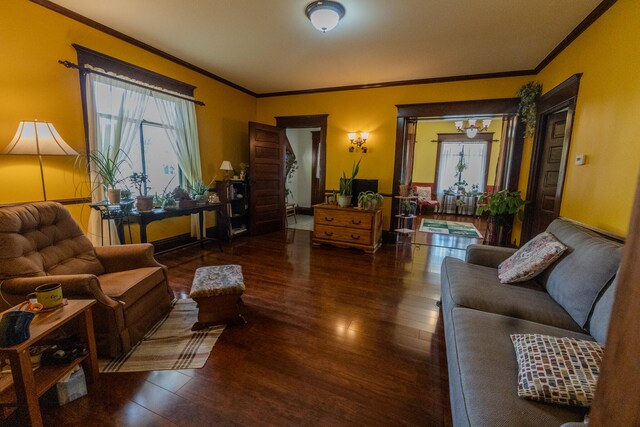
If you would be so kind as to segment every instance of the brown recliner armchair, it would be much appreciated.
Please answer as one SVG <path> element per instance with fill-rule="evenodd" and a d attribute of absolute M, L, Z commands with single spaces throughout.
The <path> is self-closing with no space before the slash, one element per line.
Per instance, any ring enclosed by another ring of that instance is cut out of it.
<path fill-rule="evenodd" d="M 96 340 L 99 355 L 114 357 L 126 352 L 144 336 L 152 326 L 168 312 L 173 298 L 168 285 L 168 269 L 153 258 L 153 246 L 149 244 L 139 244 L 116 246 L 94 247 L 67 210 L 57 202 L 40 202 L 15 206 L 0 208 L 0 289 L 5 299 L 12 304 L 18 304 L 39 285 L 52 282 L 61 283 L 64 297 L 71 299 L 94 299 L 98 302 L 93 309 Z"/>

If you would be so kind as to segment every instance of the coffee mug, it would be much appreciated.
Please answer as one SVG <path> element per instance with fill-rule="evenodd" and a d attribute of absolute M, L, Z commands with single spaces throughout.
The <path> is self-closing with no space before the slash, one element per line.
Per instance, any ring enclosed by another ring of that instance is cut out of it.
<path fill-rule="evenodd" d="M 63 300 L 61 284 L 59 283 L 52 283 L 39 286 L 35 289 L 35 292 L 28 295 L 26 299 L 36 298 L 38 303 L 42 305 L 44 309 L 54 308 L 62 304 Z"/>

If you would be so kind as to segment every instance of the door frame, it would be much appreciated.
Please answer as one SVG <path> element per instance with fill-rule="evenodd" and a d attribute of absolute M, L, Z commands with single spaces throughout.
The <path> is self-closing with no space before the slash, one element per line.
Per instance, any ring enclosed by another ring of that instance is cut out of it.
<path fill-rule="evenodd" d="M 526 196 L 525 214 L 520 243 L 522 245 L 532 238 L 533 227 L 534 201 L 533 197 L 536 191 L 540 178 L 540 167 L 543 162 L 545 131 L 548 120 L 550 116 L 562 110 L 567 110 L 567 115 L 563 145 L 563 152 L 560 165 L 554 210 L 560 213 L 566 169 L 579 86 L 582 73 L 578 73 L 570 77 L 540 97 L 537 103 L 538 112 L 536 132 L 533 144 Z"/>
<path fill-rule="evenodd" d="M 315 115 L 285 116 L 276 116 L 276 126 L 284 129 L 291 128 L 299 129 L 302 128 L 320 128 L 320 149 L 318 153 L 319 158 L 318 165 L 319 170 L 318 173 L 319 176 L 317 188 L 316 187 L 317 194 L 324 195 L 326 186 L 326 142 L 328 114 L 319 114 Z M 312 205 L 315 203 L 312 199 Z"/>
<path fill-rule="evenodd" d="M 505 165 L 500 170 L 500 176 L 496 176 L 496 187 L 517 191 L 523 150 L 525 125 L 518 117 L 519 98 L 500 98 L 495 99 L 431 103 L 396 105 L 397 111 L 396 141 L 395 148 L 393 186 L 392 191 L 394 195 L 399 195 L 399 186 L 411 180 L 407 178 L 408 162 L 414 160 L 406 158 L 412 150 L 407 137 L 408 125 L 419 118 L 433 118 L 450 119 L 455 117 L 476 115 L 481 116 L 502 116 L 503 121 L 508 122 L 508 128 L 502 133 L 506 148 L 501 147 L 501 153 L 505 154 L 504 158 L 499 161 Z M 397 199 L 393 198 L 392 212 L 397 212 Z M 392 221 L 391 228 L 395 226 Z"/>

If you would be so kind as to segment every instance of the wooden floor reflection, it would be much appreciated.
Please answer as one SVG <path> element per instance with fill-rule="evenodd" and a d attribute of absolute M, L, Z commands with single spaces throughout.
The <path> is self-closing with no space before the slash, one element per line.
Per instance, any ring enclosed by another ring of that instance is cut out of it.
<path fill-rule="evenodd" d="M 117 425 L 122 426 L 299 425 L 407 425 L 438 426 L 451 424 L 444 339 L 439 309 L 436 304 L 440 296 L 439 275 L 440 264 L 445 256 L 464 257 L 464 252 L 457 241 L 452 248 L 404 243 L 385 245 L 373 256 L 354 250 L 311 245 L 311 232 L 303 230 L 288 230 L 268 235 L 236 239 L 220 253 L 215 245 L 172 252 L 157 258 L 170 268 L 171 286 L 177 298 L 185 298 L 188 294 L 195 269 L 203 265 L 238 264 L 242 265 L 246 286 L 243 313 L 248 322 L 245 327 L 228 327 L 218 341 L 204 369 L 139 373 L 101 374 L 99 387 L 86 396 L 59 409 L 51 398 L 41 398 L 46 425 L 72 426 Z M 8 425 L 19 425 L 11 419 Z"/>

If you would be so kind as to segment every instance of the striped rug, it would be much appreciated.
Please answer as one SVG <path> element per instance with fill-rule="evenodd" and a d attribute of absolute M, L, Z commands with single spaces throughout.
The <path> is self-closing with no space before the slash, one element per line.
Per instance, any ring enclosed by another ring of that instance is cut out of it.
<path fill-rule="evenodd" d="M 197 310 L 196 303 L 190 299 L 175 300 L 172 304 L 172 310 L 151 329 L 144 338 L 127 353 L 115 359 L 99 359 L 100 373 L 117 372 L 134 372 L 158 370 L 170 370 L 196 368 L 200 368 L 204 366 L 218 338 L 224 330 L 224 326 L 213 326 L 197 331 L 190 331 L 197 318 Z"/>

